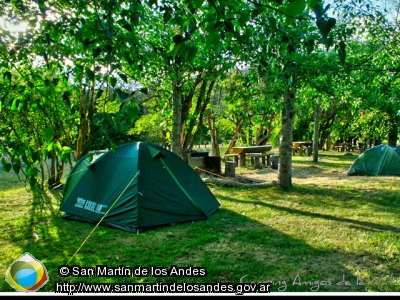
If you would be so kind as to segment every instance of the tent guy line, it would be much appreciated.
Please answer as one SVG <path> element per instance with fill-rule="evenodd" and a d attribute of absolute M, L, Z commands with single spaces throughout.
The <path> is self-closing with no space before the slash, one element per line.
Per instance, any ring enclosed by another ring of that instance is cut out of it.
<path fill-rule="evenodd" d="M 121 197 L 122 195 L 133 181 L 135 180 L 139 173 L 139 170 L 132 179 L 127 185 L 123 191 L 122 191 L 118 197 L 114 202 L 103 216 L 96 225 L 86 238 L 79 247 L 67 263 L 67 265 L 70 265 L 70 263 L 75 256 L 86 242 L 90 237 L 103 220 L 111 210 L 117 202 Z"/>

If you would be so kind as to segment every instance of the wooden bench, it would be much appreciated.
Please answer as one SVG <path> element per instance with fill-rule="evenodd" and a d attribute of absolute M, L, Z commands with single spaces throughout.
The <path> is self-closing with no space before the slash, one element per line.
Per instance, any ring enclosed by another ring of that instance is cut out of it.
<path fill-rule="evenodd" d="M 301 151 L 300 147 L 292 147 L 292 155 L 295 156 L 297 152 L 298 153 L 301 155 L 303 155 L 305 152 L 309 157 L 312 153 L 312 147 L 311 146 L 305 147 Z"/>
<path fill-rule="evenodd" d="M 271 155 L 275 155 L 274 154 L 273 152 L 269 152 L 265 153 L 259 153 L 261 154 L 256 153 L 247 155 L 250 157 L 251 161 L 251 162 L 255 167 L 255 169 L 259 169 L 261 165 L 260 162 L 260 157 L 262 160 L 262 165 L 269 166 L 271 165 L 271 161 L 270 159 Z"/>
<path fill-rule="evenodd" d="M 236 167 L 238 167 L 239 163 L 239 154 L 226 154 L 225 153 L 224 158 L 230 160 L 228 159 L 233 158 L 236 164 Z"/>
<path fill-rule="evenodd" d="M 344 148 L 341 146 L 335 146 L 336 151 L 340 152 L 344 150 L 341 150 Z"/>

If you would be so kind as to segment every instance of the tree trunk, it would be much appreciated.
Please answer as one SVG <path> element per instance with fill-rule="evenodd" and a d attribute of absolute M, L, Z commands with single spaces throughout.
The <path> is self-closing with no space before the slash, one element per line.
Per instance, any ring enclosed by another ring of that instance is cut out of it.
<path fill-rule="evenodd" d="M 278 170 L 278 186 L 284 190 L 289 190 L 292 186 L 292 157 L 293 135 L 294 121 L 295 107 L 296 85 L 296 81 L 293 74 L 291 75 L 287 83 L 286 88 L 284 94 L 282 116 L 282 127 L 280 137 L 280 162 Z"/>
<path fill-rule="evenodd" d="M 207 111 L 207 118 L 210 132 L 211 138 L 211 155 L 214 156 L 220 156 L 219 143 L 218 138 L 218 134 L 215 125 L 215 115 L 211 115 L 211 113 L 209 109 Z"/>
<path fill-rule="evenodd" d="M 271 135 L 273 127 L 272 123 L 275 119 L 276 118 L 276 114 L 274 113 L 273 115 L 272 113 L 269 119 L 269 125 L 264 131 L 264 127 L 267 115 L 265 113 L 263 116 L 263 122 L 259 129 L 259 131 L 257 135 L 255 146 L 265 145 Z"/>
<path fill-rule="evenodd" d="M 75 156 L 77 161 L 78 160 L 83 156 L 83 146 L 84 138 L 86 130 L 87 123 L 86 120 L 86 114 L 87 112 L 85 100 L 86 96 L 86 90 L 87 89 L 83 88 L 79 100 L 80 103 L 79 118 L 78 136 L 76 146 L 76 151 Z"/>
<path fill-rule="evenodd" d="M 182 84 L 179 78 L 172 81 L 172 87 L 173 91 L 172 102 L 173 109 L 172 116 L 172 123 L 171 146 L 171 151 L 177 155 L 181 157 L 181 135 L 182 133 L 181 128 L 182 96 Z"/>
<path fill-rule="evenodd" d="M 198 137 L 200 133 L 201 127 L 203 123 L 204 116 L 206 112 L 206 109 L 211 99 L 211 94 L 214 87 L 215 81 L 216 80 L 212 80 L 209 85 L 208 88 L 205 99 L 205 100 L 201 102 L 204 104 L 202 104 L 198 119 L 198 124 L 196 130 L 193 135 L 191 143 L 189 145 L 189 149 L 192 149 L 194 145 L 194 144 Z"/>
<path fill-rule="evenodd" d="M 392 119 L 389 122 L 388 127 L 389 125 L 388 140 L 388 145 L 396 147 L 397 146 L 398 134 L 398 123 L 394 122 L 396 121 Z"/>
<path fill-rule="evenodd" d="M 314 123 L 314 130 L 313 143 L 312 147 L 313 147 L 312 151 L 313 155 L 313 162 L 318 162 L 318 152 L 319 146 L 318 148 L 319 140 L 319 128 L 320 114 L 321 108 L 320 104 L 317 104 L 315 108 Z"/>
<path fill-rule="evenodd" d="M 235 132 L 227 149 L 226 150 L 225 154 L 229 154 L 231 150 L 235 145 L 237 139 L 238 133 L 244 121 L 245 120 L 243 120 L 239 122 L 236 126 Z"/>
<path fill-rule="evenodd" d="M 202 122 L 202 118 L 200 115 L 204 105 L 206 101 L 206 96 L 207 81 L 203 80 L 198 93 L 195 109 L 190 121 L 186 125 L 189 114 L 189 111 L 192 107 L 192 100 L 189 106 L 182 110 L 186 116 L 184 119 L 182 115 L 182 135 L 183 139 L 181 141 L 181 148 L 184 149 L 192 148 L 190 145 L 195 143 L 193 130 L 197 123 L 197 128 L 201 127 Z"/>

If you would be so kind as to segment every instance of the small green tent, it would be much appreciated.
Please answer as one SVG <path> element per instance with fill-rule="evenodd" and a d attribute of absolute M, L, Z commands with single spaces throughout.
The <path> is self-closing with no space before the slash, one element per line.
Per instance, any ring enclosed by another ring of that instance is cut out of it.
<path fill-rule="evenodd" d="M 160 146 L 139 142 L 116 147 L 115 151 L 105 152 L 91 162 L 88 155 L 79 160 L 70 173 L 64 188 L 60 209 L 66 218 L 96 223 L 103 219 L 101 224 L 132 232 L 137 232 L 146 228 L 182 222 L 207 219 L 219 208 L 220 204 L 196 172 L 183 160 L 178 156 Z"/>
<path fill-rule="evenodd" d="M 372 176 L 385 175 L 400 175 L 400 151 L 395 147 L 391 147 L 387 145 L 379 145 L 368 149 L 363 153 L 354 161 L 350 167 L 345 173 L 348 175 L 368 175 Z"/>

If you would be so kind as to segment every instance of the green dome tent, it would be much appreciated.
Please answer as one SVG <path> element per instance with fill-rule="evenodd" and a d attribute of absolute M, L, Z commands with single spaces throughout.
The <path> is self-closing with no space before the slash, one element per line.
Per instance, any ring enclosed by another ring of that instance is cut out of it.
<path fill-rule="evenodd" d="M 114 151 L 105 152 L 91 162 L 88 155 L 79 160 L 69 174 L 64 189 L 60 209 L 66 218 L 97 223 L 101 220 L 102 225 L 114 227 L 131 232 L 137 232 L 146 228 L 182 222 L 207 219 L 219 208 L 220 204 L 196 172 L 183 160 L 178 156 L 160 146 L 139 142 L 120 146 Z"/>
<path fill-rule="evenodd" d="M 349 169 L 345 173 L 348 175 L 368 175 L 372 176 L 385 175 L 400 175 L 400 151 L 396 147 L 392 147 L 385 145 L 379 145 L 368 149 L 357 158 L 352 164 Z"/>

